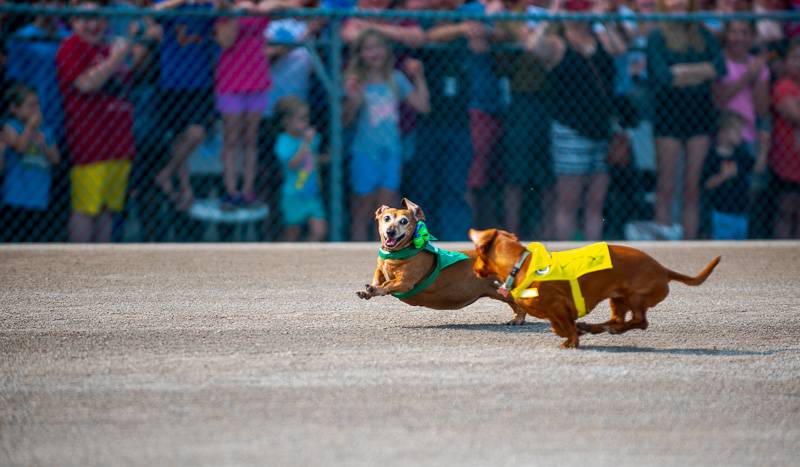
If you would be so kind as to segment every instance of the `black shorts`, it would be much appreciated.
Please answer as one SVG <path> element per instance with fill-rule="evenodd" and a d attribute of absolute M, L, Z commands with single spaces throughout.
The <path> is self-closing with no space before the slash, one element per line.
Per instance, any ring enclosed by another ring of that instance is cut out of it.
<path fill-rule="evenodd" d="M 668 92 L 656 94 L 653 123 L 655 136 L 676 138 L 683 141 L 695 136 L 712 135 L 715 131 L 717 112 L 712 102 L 710 94 L 690 96 Z"/>
<path fill-rule="evenodd" d="M 161 126 L 165 132 L 172 132 L 171 138 L 173 138 L 192 125 L 200 125 L 209 130 L 216 117 L 213 88 L 199 90 L 175 90 L 161 89 L 159 102 Z"/>
<path fill-rule="evenodd" d="M 553 184 L 554 180 L 550 147 L 551 118 L 545 101 L 533 95 L 515 94 L 504 121 L 505 127 L 502 143 L 502 160 L 505 179 L 508 183 L 521 187 L 547 187 Z"/>
<path fill-rule="evenodd" d="M 775 195 L 780 195 L 786 193 L 800 193 L 800 182 L 791 181 L 783 178 L 772 170 L 770 170 L 771 176 L 771 187 L 774 191 Z"/>

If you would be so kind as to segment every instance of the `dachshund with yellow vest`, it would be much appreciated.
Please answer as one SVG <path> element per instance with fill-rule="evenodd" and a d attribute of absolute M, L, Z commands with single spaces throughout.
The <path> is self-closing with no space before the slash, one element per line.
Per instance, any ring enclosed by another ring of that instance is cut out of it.
<path fill-rule="evenodd" d="M 561 348 L 578 348 L 580 335 L 587 333 L 596 334 L 604 332 L 620 334 L 632 329 L 647 329 L 646 312 L 666 298 L 669 292 L 669 282 L 675 280 L 691 286 L 701 285 L 721 260 L 719 256 L 713 259 L 699 275 L 691 277 L 670 270 L 642 251 L 630 247 L 598 243 L 574 250 L 550 253 L 541 243 L 531 243 L 527 248 L 520 243 L 514 234 L 495 229 L 479 231 L 470 229 L 469 236 L 475 245 L 478 257 L 474 264 L 474 270 L 480 276 L 505 278 L 504 283 L 499 283 L 498 292 L 511 298 L 529 315 L 550 321 L 553 332 L 566 339 Z M 606 299 L 610 301 L 611 316 L 608 321 L 598 324 L 575 322 Z M 629 311 L 632 315 L 630 320 L 626 320 Z"/>

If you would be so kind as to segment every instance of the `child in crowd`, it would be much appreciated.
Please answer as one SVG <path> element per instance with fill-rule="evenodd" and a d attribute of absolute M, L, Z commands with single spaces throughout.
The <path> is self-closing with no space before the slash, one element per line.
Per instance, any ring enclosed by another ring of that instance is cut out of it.
<path fill-rule="evenodd" d="M 267 44 L 263 33 L 271 20 L 262 14 L 273 12 L 284 7 L 283 0 L 266 0 L 258 2 L 236 0 L 231 3 L 233 9 L 260 14 L 256 16 L 227 17 L 217 20 L 215 27 L 215 38 L 221 50 L 215 77 L 215 87 L 217 107 L 223 118 L 223 146 L 222 155 L 224 184 L 226 192 L 223 198 L 224 206 L 235 208 L 257 203 L 255 188 L 255 180 L 257 172 L 257 149 L 259 125 L 262 114 L 267 107 L 272 80 L 265 50 Z M 242 187 L 239 191 L 237 163 L 240 151 L 244 156 Z"/>
<path fill-rule="evenodd" d="M 705 161 L 703 173 L 704 186 L 712 209 L 711 218 L 712 238 L 716 240 L 743 240 L 748 238 L 748 221 L 749 187 L 754 161 L 743 139 L 742 130 L 747 123 L 744 117 L 732 111 L 723 111 L 720 116 L 715 142 L 711 147 Z"/>
<path fill-rule="evenodd" d="M 2 193 L 3 207 L 2 211 L 3 241 L 42 241 L 48 239 L 47 210 L 50 200 L 51 178 L 51 167 L 60 162 L 60 154 L 50 131 L 42 125 L 43 119 L 37 95 L 34 90 L 20 83 L 11 87 L 6 93 L 6 101 L 9 105 L 10 117 L 5 122 L 2 129 L 2 140 L 7 148 L 4 152 L 4 170 L 5 180 Z"/>
<path fill-rule="evenodd" d="M 283 130 L 278 136 L 275 147 L 275 153 L 281 164 L 283 175 L 280 206 L 284 222 L 286 224 L 285 237 L 287 241 L 299 241 L 301 236 L 301 230 L 304 226 L 308 227 L 310 241 L 325 241 L 328 228 L 321 195 L 318 166 L 320 162 L 319 149 L 320 139 L 315 130 L 309 123 L 309 106 L 296 96 L 286 96 L 279 101 L 276 108 Z"/>
<path fill-rule="evenodd" d="M 784 62 L 785 76 L 776 83 L 772 90 L 772 102 L 774 113 L 772 136 L 773 143 L 769 156 L 769 167 L 773 175 L 773 187 L 777 196 L 778 210 L 775 221 L 775 238 L 800 238 L 800 37 L 790 40 Z"/>
<path fill-rule="evenodd" d="M 65 113 L 65 135 L 72 165 L 70 177 L 72 211 L 69 224 L 71 242 L 111 242 L 114 215 L 124 210 L 131 164 L 136 154 L 133 131 L 133 105 L 127 98 L 131 77 L 128 65 L 133 49 L 131 41 L 118 37 L 111 45 L 107 41 L 107 19 L 94 15 L 74 16 L 71 20 L 73 34 L 61 42 L 56 58 L 59 88 L 63 97 Z M 88 9 L 100 8 L 99 2 L 81 1 L 74 5 Z"/>
<path fill-rule="evenodd" d="M 375 206 L 395 204 L 401 179 L 402 148 L 399 124 L 399 106 L 403 100 L 418 112 L 425 113 L 429 111 L 429 95 L 422 64 L 415 59 L 406 59 L 404 63 L 405 72 L 411 77 L 413 83 L 401 72 L 394 69 L 394 58 L 389 41 L 381 32 L 369 29 L 361 34 L 352 49 L 352 58 L 345 75 L 346 95 L 343 120 L 347 126 L 355 123 L 354 135 L 351 147 L 350 178 L 353 193 L 351 215 L 351 239 L 358 241 L 367 240 Z"/>

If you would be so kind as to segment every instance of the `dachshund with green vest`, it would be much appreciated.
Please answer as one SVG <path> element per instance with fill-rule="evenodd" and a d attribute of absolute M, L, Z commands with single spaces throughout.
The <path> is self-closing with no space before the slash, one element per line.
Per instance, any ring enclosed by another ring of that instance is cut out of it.
<path fill-rule="evenodd" d="M 473 270 L 476 254 L 475 250 L 457 251 L 444 250 L 430 242 L 436 239 L 428 232 L 423 211 L 418 205 L 404 198 L 400 209 L 382 206 L 374 213 L 381 242 L 372 282 L 365 285 L 365 290 L 356 292 L 359 297 L 366 300 L 377 296 L 392 295 L 410 305 L 442 310 L 459 309 L 471 304 L 483 296 L 508 303 L 514 311 L 516 317 L 507 324 L 524 325 L 525 312 L 510 299 L 498 292 L 496 284 L 497 277 L 479 277 Z"/>

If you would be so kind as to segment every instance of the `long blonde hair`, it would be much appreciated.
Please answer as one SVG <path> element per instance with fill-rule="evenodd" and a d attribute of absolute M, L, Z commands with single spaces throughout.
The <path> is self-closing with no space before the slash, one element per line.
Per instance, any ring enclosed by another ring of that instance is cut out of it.
<path fill-rule="evenodd" d="M 366 41 L 370 38 L 377 38 L 386 51 L 385 60 L 381 70 L 382 77 L 393 86 L 394 56 L 390 41 L 387 36 L 375 29 L 367 29 L 360 34 L 354 43 L 350 53 L 351 57 L 347 67 L 346 74 L 355 78 L 359 84 L 365 84 L 368 70 L 366 64 L 361 56 Z"/>
<path fill-rule="evenodd" d="M 695 21 L 689 22 L 665 22 L 658 25 L 664 37 L 668 49 L 674 52 L 683 53 L 687 52 L 690 48 L 696 52 L 701 53 L 705 51 L 707 46 L 705 38 L 702 32 L 703 25 L 699 22 Z M 670 13 L 664 0 L 657 0 L 658 11 L 662 13 Z M 698 0 L 689 0 L 689 13 L 699 11 Z"/>

